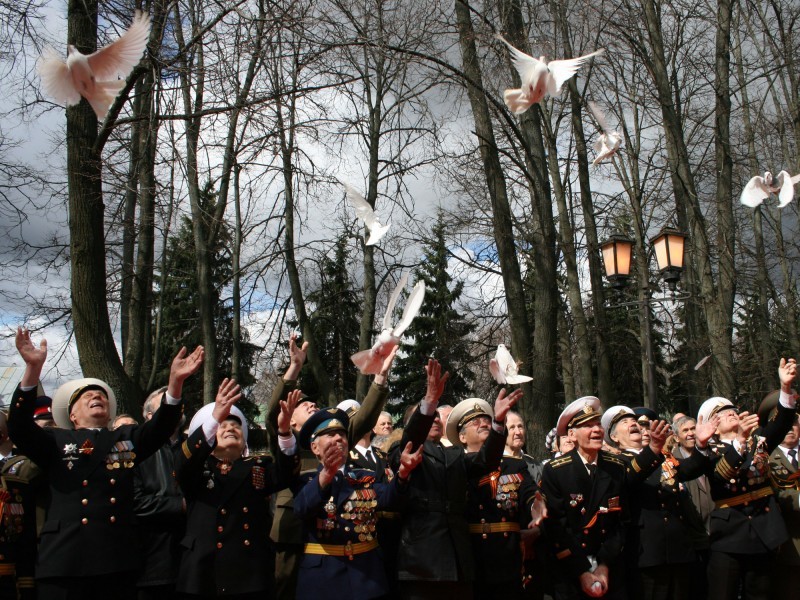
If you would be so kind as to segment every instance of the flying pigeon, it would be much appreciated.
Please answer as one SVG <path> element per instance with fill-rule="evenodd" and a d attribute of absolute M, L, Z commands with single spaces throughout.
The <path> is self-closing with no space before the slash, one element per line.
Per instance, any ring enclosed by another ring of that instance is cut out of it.
<path fill-rule="evenodd" d="M 362 374 L 376 374 L 380 373 L 383 361 L 395 347 L 399 345 L 401 336 L 411 323 L 418 313 L 423 302 L 425 293 L 425 284 L 423 280 L 417 282 L 407 300 L 404 309 L 402 317 L 396 325 L 392 326 L 391 322 L 397 301 L 408 280 L 408 274 L 404 273 L 390 298 L 383 320 L 383 329 L 370 349 L 359 352 L 351 356 L 351 360 L 359 369 Z"/>
<path fill-rule="evenodd" d="M 518 374 L 518 365 L 504 344 L 499 344 L 494 358 L 490 360 L 490 371 L 497 383 L 502 385 L 509 384 L 521 384 L 532 380 L 532 377 Z"/>
<path fill-rule="evenodd" d="M 357 217 L 362 219 L 369 231 L 369 237 L 366 243 L 367 246 L 375 245 L 384 235 L 390 227 L 391 222 L 388 222 L 385 226 L 380 223 L 375 216 L 374 210 L 365 199 L 350 185 L 343 183 L 346 191 L 347 198 L 355 210 Z"/>
<path fill-rule="evenodd" d="M 597 153 L 596 157 L 591 165 L 596 165 L 613 156 L 617 151 L 620 145 L 621 137 L 617 131 L 611 130 L 606 121 L 605 116 L 596 104 L 590 101 L 588 104 L 590 110 L 601 128 L 602 132 L 595 143 L 594 148 Z"/>
<path fill-rule="evenodd" d="M 752 208 L 756 207 L 769 197 L 770 193 L 774 193 L 778 195 L 779 201 L 778 207 L 782 208 L 791 202 L 794 198 L 794 185 L 800 182 L 800 175 L 791 176 L 787 171 L 781 170 L 775 178 L 770 171 L 766 171 L 763 176 L 756 176 L 750 179 L 743 190 L 740 199 L 742 204 Z"/>
<path fill-rule="evenodd" d="M 100 120 L 104 119 L 115 98 L 125 85 L 125 80 L 133 68 L 140 60 L 148 42 L 150 29 L 150 17 L 140 11 L 136 11 L 133 21 L 129 29 L 115 41 L 89 55 L 82 54 L 73 45 L 69 45 L 66 63 L 54 49 L 46 47 L 37 67 L 46 94 L 58 102 L 69 106 L 78 104 L 82 95 L 89 103 Z"/>
<path fill-rule="evenodd" d="M 521 88 L 504 90 L 504 101 L 513 113 L 519 115 L 528 110 L 533 104 L 541 101 L 545 95 L 554 96 L 558 94 L 563 83 L 575 75 L 582 64 L 592 57 L 602 54 L 605 50 L 601 49 L 586 55 L 572 59 L 554 60 L 547 63 L 543 55 L 537 59 L 518 50 L 498 34 L 496 37 L 505 43 L 511 51 L 513 63 L 519 74 L 521 81 Z"/>

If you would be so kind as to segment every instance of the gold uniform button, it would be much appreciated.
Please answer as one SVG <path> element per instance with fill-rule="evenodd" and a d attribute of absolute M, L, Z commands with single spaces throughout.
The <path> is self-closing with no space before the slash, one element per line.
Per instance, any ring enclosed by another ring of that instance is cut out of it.
<path fill-rule="evenodd" d="M 217 548 L 220 549 L 221 549 L 223 545 L 222 542 L 218 542 L 216 545 Z"/>
<path fill-rule="evenodd" d="M 84 487 L 88 486 L 88 482 L 87 480 L 83 480 L 82 484 Z"/>
<path fill-rule="evenodd" d="M 250 541 L 246 539 L 244 541 L 244 545 L 247 546 L 251 545 L 250 544 Z"/>
<path fill-rule="evenodd" d="M 248 507 L 244 506 L 246 507 L 243 507 L 243 513 L 248 513 L 249 511 Z"/>
<path fill-rule="evenodd" d="M 244 530 L 249 530 L 249 524 L 247 523 L 246 522 L 243 526 Z"/>
<path fill-rule="evenodd" d="M 222 515 L 226 515 L 227 514 L 227 510 L 223 508 L 223 509 L 220 510 L 220 514 Z"/>
<path fill-rule="evenodd" d="M 224 528 L 222 527 L 224 526 L 218 526 L 217 529 L 218 532 L 221 533 L 222 533 Z"/>
<path fill-rule="evenodd" d="M 81 500 L 82 505 L 84 506 L 88 505 L 88 499 L 85 498 Z"/>
<path fill-rule="evenodd" d="M 88 524 L 88 518 L 84 518 L 86 517 L 82 518 L 81 523 L 84 525 Z"/>
<path fill-rule="evenodd" d="M 110 481 L 111 486 L 112 485 L 115 485 L 116 481 L 116 480 L 112 478 Z"/>
<path fill-rule="evenodd" d="M 115 523 L 116 521 L 116 517 L 112 515 L 109 520 L 110 520 L 111 523 Z"/>
<path fill-rule="evenodd" d="M 116 502 L 116 498 L 111 496 L 110 501 L 111 504 L 115 504 Z"/>

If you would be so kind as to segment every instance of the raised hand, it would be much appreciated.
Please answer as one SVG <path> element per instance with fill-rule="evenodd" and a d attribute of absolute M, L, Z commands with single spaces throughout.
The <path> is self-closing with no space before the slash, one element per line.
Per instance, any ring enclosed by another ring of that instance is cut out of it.
<path fill-rule="evenodd" d="M 306 358 L 308 346 L 308 342 L 305 342 L 299 347 L 296 342 L 299 335 L 295 332 L 290 335 L 289 342 L 289 351 L 290 363 L 289 367 L 284 375 L 284 380 L 293 381 L 298 378 L 301 370 Z"/>
<path fill-rule="evenodd" d="M 218 423 L 222 423 L 230 415 L 231 407 L 242 397 L 240 385 L 233 379 L 225 378 L 220 385 L 215 400 L 215 405 L 212 411 L 212 416 Z"/>
<path fill-rule="evenodd" d="M 26 364 L 26 368 L 21 383 L 22 387 L 30 387 L 38 384 L 41 372 L 47 356 L 47 343 L 45 339 L 42 339 L 38 349 L 31 339 L 29 329 L 18 327 L 15 338 L 15 342 L 18 352 Z"/>
<path fill-rule="evenodd" d="M 384 359 L 381 368 L 380 373 L 376 374 L 374 378 L 375 384 L 384 385 L 388 382 L 388 375 L 398 350 L 399 350 L 399 346 L 395 346 Z"/>
<path fill-rule="evenodd" d="M 494 405 L 494 420 L 499 423 L 504 423 L 508 412 L 523 396 L 522 390 L 518 389 L 506 395 L 506 389 L 502 389 L 499 393 Z"/>
<path fill-rule="evenodd" d="M 795 359 L 791 358 L 787 360 L 785 358 L 781 358 L 778 371 L 782 390 L 787 393 L 791 393 L 791 388 L 796 376 L 796 371 L 797 367 Z"/>
<path fill-rule="evenodd" d="M 696 443 L 699 448 L 705 448 L 709 439 L 715 434 L 720 422 L 720 418 L 718 414 L 714 414 L 708 421 L 704 421 L 703 415 L 700 416 L 696 424 L 695 433 L 696 439 Z"/>
<path fill-rule="evenodd" d="M 652 451 L 657 454 L 661 452 L 668 437 L 671 433 L 671 427 L 665 420 L 657 420 L 652 422 L 649 430 L 650 434 L 650 443 L 649 445 Z"/>
<path fill-rule="evenodd" d="M 739 414 L 739 422 L 737 435 L 737 439 L 742 443 L 746 442 L 759 423 L 759 418 L 757 414 L 751 414 L 746 411 Z"/>
<path fill-rule="evenodd" d="M 182 347 L 172 361 L 170 373 L 170 379 L 174 378 L 182 382 L 190 376 L 198 371 L 204 360 L 204 348 L 198 345 L 190 355 L 185 347 Z"/>
<path fill-rule="evenodd" d="M 280 400 L 280 413 L 278 416 L 278 433 L 285 437 L 291 434 L 291 421 L 292 415 L 302 396 L 302 392 L 296 389 L 289 392 L 286 400 Z"/>
<path fill-rule="evenodd" d="M 434 409 L 438 404 L 439 400 L 445 389 L 447 381 L 449 377 L 449 372 L 441 373 L 441 364 L 435 359 L 429 357 L 428 363 L 425 367 L 427 378 L 427 388 L 425 400 L 433 404 Z"/>
<path fill-rule="evenodd" d="M 421 444 L 414 453 L 412 450 L 412 443 L 408 442 L 401 454 L 400 459 L 400 465 L 398 469 L 398 475 L 401 480 L 407 480 L 411 472 L 422 462 L 423 456 L 423 447 Z"/>

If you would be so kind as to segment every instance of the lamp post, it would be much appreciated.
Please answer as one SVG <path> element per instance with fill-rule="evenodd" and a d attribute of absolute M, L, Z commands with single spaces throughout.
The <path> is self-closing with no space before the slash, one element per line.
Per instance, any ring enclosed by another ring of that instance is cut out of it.
<path fill-rule="evenodd" d="M 649 276 L 642 284 L 641 293 L 636 301 L 616 303 L 610 307 L 637 305 L 639 309 L 646 366 L 643 370 L 645 376 L 647 391 L 645 406 L 655 409 L 657 404 L 656 372 L 652 342 L 652 332 L 650 304 L 687 298 L 689 293 L 677 293 L 677 287 L 683 268 L 685 235 L 675 229 L 666 227 L 651 239 L 652 252 L 656 257 L 660 275 L 664 278 L 671 293 L 664 297 L 652 297 Z M 617 233 L 611 236 L 601 246 L 606 275 L 613 288 L 620 293 L 626 288 L 630 275 L 631 257 L 633 241 L 625 235 Z"/>

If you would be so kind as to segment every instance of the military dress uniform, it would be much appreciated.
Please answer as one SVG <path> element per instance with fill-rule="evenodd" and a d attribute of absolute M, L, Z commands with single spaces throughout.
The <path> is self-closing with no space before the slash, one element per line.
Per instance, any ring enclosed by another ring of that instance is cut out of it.
<path fill-rule="evenodd" d="M 18 387 L 12 398 L 8 425 L 11 438 L 20 450 L 46 472 L 51 495 L 46 520 L 42 527 L 36 572 L 41 598 L 46 585 L 50 596 L 60 590 L 80 591 L 85 598 L 106 597 L 108 581 L 116 581 L 120 590 L 117 597 L 130 597 L 134 588 L 133 578 L 140 564 L 133 501 L 133 469 L 136 464 L 154 453 L 167 441 L 177 425 L 182 412 L 182 405 L 163 401 L 151 420 L 142 425 L 123 426 L 115 430 L 86 428 L 74 430 L 38 427 L 33 420 L 36 388 L 24 392 Z"/>
<path fill-rule="evenodd" d="M 771 485 L 769 456 L 782 440 L 794 420 L 796 410 L 778 405 L 775 415 L 762 429 L 761 435 L 753 434 L 738 451 L 731 443 L 709 442 L 714 473 L 709 477 L 715 508 L 711 513 L 709 574 L 709 598 L 723 600 L 736 598 L 741 578 L 745 578 L 745 598 L 766 600 L 769 596 L 771 553 L 788 540 L 788 534 Z"/>
<path fill-rule="evenodd" d="M 187 515 L 186 534 L 181 544 L 183 550 L 176 586 L 177 592 L 206 597 L 236 595 L 244 597 L 274 598 L 274 549 L 268 535 L 270 526 L 268 495 L 289 485 L 297 464 L 297 457 L 279 453 L 275 462 L 268 456 L 259 455 L 244 457 L 231 462 L 219 460 L 211 454 L 215 445 L 209 445 L 202 427 L 198 427 L 181 446 L 176 462 L 178 479 L 187 501 Z"/>
<path fill-rule="evenodd" d="M 22 455 L 13 455 L 4 459 L 0 473 L 2 484 L 0 488 L 0 581 L 3 582 L 0 598 L 31 599 L 36 597 L 34 576 L 37 548 L 37 495 L 43 482 L 43 473 L 30 459 Z"/>
<path fill-rule="evenodd" d="M 274 500 L 274 518 L 270 536 L 276 546 L 276 571 L 275 575 L 278 600 L 294 600 L 297 583 L 297 572 L 303 548 L 303 522 L 293 515 L 293 492 L 287 488 L 276 493 Z M 348 440 L 351 449 L 369 431 L 373 428 L 386 402 L 389 392 L 388 386 L 373 383 L 370 388 L 359 411 L 349 423 Z M 296 389 L 297 381 L 280 379 L 273 392 L 267 410 L 266 425 L 270 439 L 270 448 L 273 454 L 277 454 L 277 421 L 280 410 L 280 401 L 285 400 L 289 392 Z M 318 463 L 316 458 L 308 449 L 300 449 L 300 473 L 316 471 Z"/>
<path fill-rule="evenodd" d="M 546 500 L 548 515 L 543 524 L 546 541 L 554 558 L 554 592 L 557 599 L 584 598 L 578 581 L 582 573 L 590 571 L 598 564 L 605 564 L 609 570 L 609 588 L 604 598 L 626 598 L 624 569 L 621 555 L 625 539 L 625 511 L 630 489 L 658 468 L 663 459 L 647 448 L 629 462 L 614 454 L 604 451 L 599 451 L 594 475 L 590 475 L 576 448 L 571 451 L 547 463 L 544 467 L 541 488 Z"/>
<path fill-rule="evenodd" d="M 481 477 L 470 481 L 466 514 L 475 562 L 475 598 L 502 597 L 510 600 L 521 596 L 523 579 L 520 531 L 528 526 L 531 519 L 531 511 L 537 487 L 530 474 L 525 460 L 504 455 L 498 469 Z"/>
<path fill-rule="evenodd" d="M 795 446 L 791 461 L 781 448 L 775 448 L 770 457 L 770 475 L 789 534 L 790 540 L 781 545 L 773 564 L 772 590 L 771 597 L 778 598 L 789 598 L 800 589 L 800 470 L 797 465 L 800 450 Z"/>
<path fill-rule="evenodd" d="M 691 584 L 690 579 L 691 567 L 698 560 L 694 547 L 694 533 L 691 527 L 693 504 L 684 482 L 702 475 L 709 466 L 709 460 L 698 451 L 681 463 L 669 453 L 664 452 L 664 460 L 660 467 L 633 489 L 630 495 L 631 510 L 629 532 L 635 533 L 627 538 L 633 541 L 633 571 L 638 569 L 640 577 L 635 586 L 640 596 L 654 600 L 672 598 L 676 600 L 683 600 L 689 597 Z M 631 460 L 638 455 L 622 451 L 620 456 L 627 460 Z"/>

